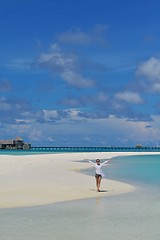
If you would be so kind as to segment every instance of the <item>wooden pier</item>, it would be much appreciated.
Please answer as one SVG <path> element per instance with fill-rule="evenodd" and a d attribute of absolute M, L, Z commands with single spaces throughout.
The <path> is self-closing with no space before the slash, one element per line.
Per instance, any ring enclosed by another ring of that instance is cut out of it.
<path fill-rule="evenodd" d="M 31 147 L 30 151 L 31 150 L 36 151 L 48 151 L 63 152 L 84 152 L 82 151 L 86 152 L 90 151 L 92 152 L 105 151 L 109 148 L 105 147 Z"/>
<path fill-rule="evenodd" d="M 58 152 L 158 152 L 160 151 L 160 147 L 31 147 L 30 150 L 35 151 L 41 151 Z"/>

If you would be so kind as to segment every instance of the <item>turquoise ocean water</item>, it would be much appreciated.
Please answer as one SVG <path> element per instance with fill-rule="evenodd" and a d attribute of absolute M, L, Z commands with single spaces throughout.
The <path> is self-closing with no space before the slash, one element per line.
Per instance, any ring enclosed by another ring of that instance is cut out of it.
<path fill-rule="evenodd" d="M 132 184 L 136 186 L 136 190 L 134 192 L 117 196 L 100 198 L 100 197 L 92 199 L 67 202 L 38 207 L 34 207 L 15 209 L 4 209 L 0 210 L 0 235 L 2 240 L 45 240 L 64 240 L 80 240 L 84 239 L 101 240 L 143 240 L 151 240 L 149 239 L 159 240 L 160 232 L 159 224 L 160 218 L 160 155 L 146 155 L 142 156 L 129 156 L 113 158 L 110 166 L 103 169 L 107 178 L 116 180 Z M 86 169 L 84 174 L 94 174 L 94 169 Z"/>
<path fill-rule="evenodd" d="M 138 185 L 143 184 L 152 185 L 156 185 L 160 186 L 160 155 L 142 155 L 137 156 L 123 157 L 118 157 L 113 160 L 113 163 L 111 167 L 107 169 L 106 170 L 109 178 L 112 178 L 113 175 L 115 179 L 129 183 L 132 183 Z"/>
<path fill-rule="evenodd" d="M 0 154 L 13 155 L 22 155 L 41 154 L 46 154 L 55 153 L 80 152 L 78 153 L 83 152 L 160 152 L 160 148 L 159 146 L 155 147 L 139 147 L 141 148 L 133 147 L 84 147 L 80 146 L 82 147 L 31 147 L 31 149 L 29 150 L 6 150 L 0 149 Z"/>

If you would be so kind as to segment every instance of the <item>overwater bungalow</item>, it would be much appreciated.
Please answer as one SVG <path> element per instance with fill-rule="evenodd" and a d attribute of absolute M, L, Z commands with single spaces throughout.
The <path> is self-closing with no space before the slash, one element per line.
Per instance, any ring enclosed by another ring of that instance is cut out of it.
<path fill-rule="evenodd" d="M 27 143 L 24 142 L 22 138 L 18 137 L 14 138 L 16 139 L 6 140 L 0 140 L 0 149 L 13 150 L 23 149 L 24 150 L 29 150 L 31 148 L 31 144 Z"/>

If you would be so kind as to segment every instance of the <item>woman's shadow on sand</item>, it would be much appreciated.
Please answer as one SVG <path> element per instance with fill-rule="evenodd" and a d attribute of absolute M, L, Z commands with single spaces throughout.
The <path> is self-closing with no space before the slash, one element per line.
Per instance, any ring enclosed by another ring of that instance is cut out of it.
<path fill-rule="evenodd" d="M 101 192 L 103 193 L 104 191 L 104 193 L 109 192 L 113 192 L 115 190 L 105 190 L 103 189 L 98 192 Z M 96 191 L 97 193 L 97 190 L 95 189 L 89 189 L 92 191 Z"/>

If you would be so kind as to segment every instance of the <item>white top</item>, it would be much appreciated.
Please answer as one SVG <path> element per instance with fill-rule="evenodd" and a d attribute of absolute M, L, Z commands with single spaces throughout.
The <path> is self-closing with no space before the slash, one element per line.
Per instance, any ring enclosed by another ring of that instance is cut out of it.
<path fill-rule="evenodd" d="M 102 176 L 103 178 L 105 176 L 101 168 L 103 167 L 101 166 L 104 166 L 107 162 L 108 164 L 109 160 L 104 161 L 106 162 L 100 163 L 98 166 L 98 164 L 91 161 L 88 162 L 92 164 L 93 164 L 95 168 L 96 174 L 98 174 Z"/>

